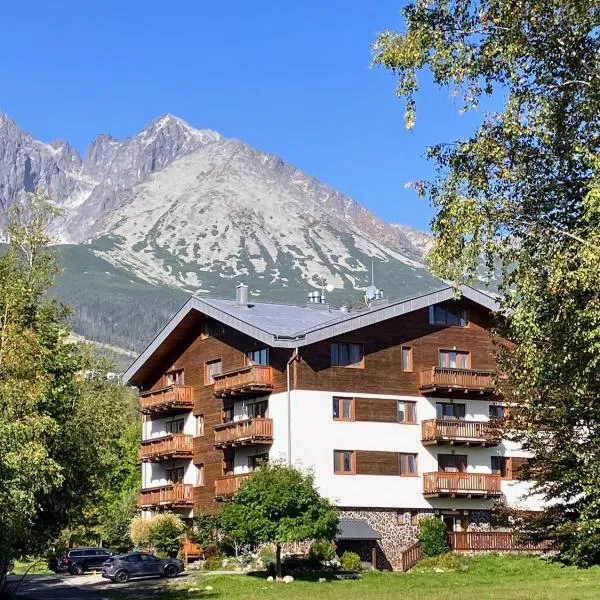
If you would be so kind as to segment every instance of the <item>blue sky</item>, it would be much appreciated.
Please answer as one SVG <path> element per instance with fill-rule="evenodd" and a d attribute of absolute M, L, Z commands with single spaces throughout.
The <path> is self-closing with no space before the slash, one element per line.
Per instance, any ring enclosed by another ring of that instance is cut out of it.
<path fill-rule="evenodd" d="M 427 81 L 423 86 L 415 130 L 408 134 L 403 127 L 403 104 L 394 97 L 395 80 L 390 73 L 370 67 L 372 44 L 379 30 L 401 28 L 400 1 L 378 0 L 303 0 L 299 2 L 276 0 L 232 0 L 228 2 L 135 0 L 63 1 L 35 1 L 4 3 L 0 41 L 0 107 L 36 138 L 48 141 L 60 137 L 68 140 L 82 152 L 98 133 L 110 133 L 119 139 L 133 134 L 154 118 L 169 111 L 199 128 L 212 128 L 274 154 L 349 195 L 388 221 L 426 228 L 432 216 L 431 208 L 404 185 L 407 181 L 432 176 L 434 167 L 423 158 L 426 145 L 469 135 L 479 116 L 460 116 L 447 91 L 434 89 Z"/>

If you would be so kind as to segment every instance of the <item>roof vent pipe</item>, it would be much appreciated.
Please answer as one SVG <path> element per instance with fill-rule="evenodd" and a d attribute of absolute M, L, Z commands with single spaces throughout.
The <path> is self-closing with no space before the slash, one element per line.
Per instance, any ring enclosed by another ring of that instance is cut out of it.
<path fill-rule="evenodd" d="M 248 306 L 248 286 L 242 283 L 236 286 L 236 304 L 239 306 Z"/>

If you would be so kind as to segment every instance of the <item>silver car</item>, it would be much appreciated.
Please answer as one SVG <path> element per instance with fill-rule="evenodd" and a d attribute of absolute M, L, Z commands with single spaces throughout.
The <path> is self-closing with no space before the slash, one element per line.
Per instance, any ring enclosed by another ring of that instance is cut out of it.
<path fill-rule="evenodd" d="M 103 563 L 102 573 L 102 577 L 118 583 L 126 583 L 130 578 L 137 577 L 155 576 L 172 578 L 176 576 L 184 570 L 184 565 L 182 561 L 178 559 L 161 559 L 151 554 L 142 552 L 131 552 L 126 554 L 116 555 L 109 558 Z"/>

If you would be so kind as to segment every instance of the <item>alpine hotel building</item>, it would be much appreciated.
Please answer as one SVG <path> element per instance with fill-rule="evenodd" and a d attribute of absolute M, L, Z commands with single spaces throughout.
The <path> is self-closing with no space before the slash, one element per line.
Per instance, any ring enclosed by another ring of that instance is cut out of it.
<path fill-rule="evenodd" d="M 313 469 L 319 492 L 338 505 L 341 517 L 363 521 L 378 533 L 377 562 L 380 567 L 399 568 L 400 550 L 415 541 L 420 516 L 434 514 L 445 520 L 449 531 L 480 531 L 492 528 L 491 509 L 496 501 L 530 510 L 536 501 L 520 499 L 529 484 L 517 477 L 525 456 L 514 443 L 501 440 L 495 420 L 503 417 L 504 408 L 493 394 L 494 351 L 490 329 L 496 304 L 490 296 L 464 285 L 457 301 L 454 289 L 440 282 L 439 290 L 393 302 L 378 298 L 365 310 L 350 312 L 330 309 L 319 296 L 304 306 L 250 302 L 246 285 L 236 287 L 236 300 L 191 298 L 126 372 L 124 380 L 139 388 L 143 426 L 140 456 L 143 476 L 139 504 L 144 511 L 172 510 L 186 517 L 218 510 L 263 460 L 280 459 L 298 467 Z"/>

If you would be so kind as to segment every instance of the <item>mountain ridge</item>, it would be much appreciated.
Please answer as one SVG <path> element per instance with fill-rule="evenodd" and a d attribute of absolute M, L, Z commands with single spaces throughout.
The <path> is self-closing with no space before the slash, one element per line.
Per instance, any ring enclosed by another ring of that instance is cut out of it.
<path fill-rule="evenodd" d="M 136 300 L 129 295 L 142 286 L 147 295 L 166 293 L 164 306 L 159 310 L 151 304 L 144 309 L 157 314 L 147 327 L 154 327 L 180 292 L 230 296 L 236 282 L 245 280 L 255 298 L 303 302 L 308 292 L 326 283 L 334 285 L 333 297 L 341 302 L 353 301 L 369 283 L 374 262 L 377 282 L 390 296 L 428 291 L 438 284 L 425 268 L 424 256 L 431 242 L 431 235 L 399 224 L 388 224 L 353 199 L 327 185 L 274 154 L 261 151 L 209 129 L 197 129 L 170 113 L 156 118 L 136 134 L 120 141 L 108 134 L 97 135 L 82 157 L 65 139 L 47 144 L 37 141 L 0 112 L 0 204 L 5 208 L 42 184 L 64 212 L 54 232 L 79 271 L 79 276 L 102 301 L 87 297 L 71 271 L 59 291 L 75 306 L 77 325 L 88 338 L 92 327 L 99 342 L 115 342 L 115 328 L 124 326 L 117 309 Z M 141 307 L 126 308 L 131 318 L 140 318 Z M 102 322 L 103 331 L 91 326 L 90 320 Z M 132 348 L 132 340 L 126 339 L 125 347 Z M 118 295 L 112 287 L 118 281 Z"/>

